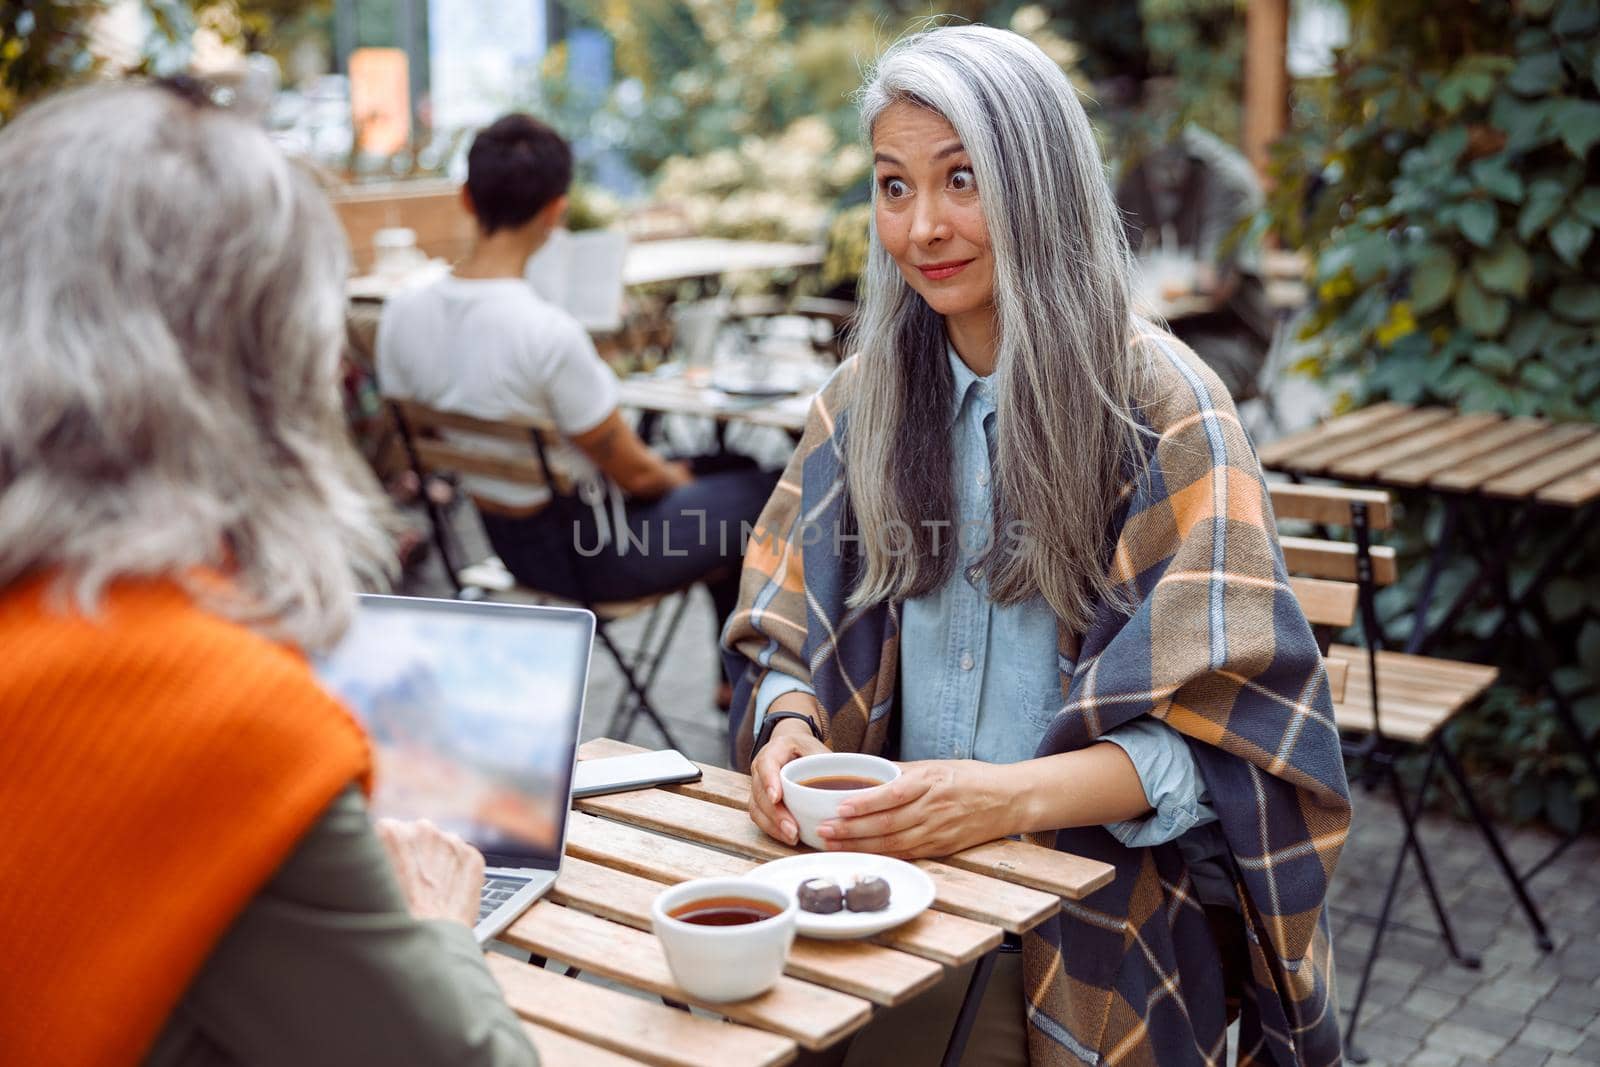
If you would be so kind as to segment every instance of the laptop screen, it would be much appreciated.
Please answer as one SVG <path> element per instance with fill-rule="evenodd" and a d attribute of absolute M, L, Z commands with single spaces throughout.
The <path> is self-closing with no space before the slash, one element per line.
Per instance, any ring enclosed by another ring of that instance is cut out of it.
<path fill-rule="evenodd" d="M 582 610 L 363 595 L 353 626 L 339 646 L 315 665 L 323 683 L 346 702 L 364 724 L 375 747 L 373 814 L 402 819 L 427 819 L 473 843 L 493 864 L 557 869 L 560 861 L 593 632 L 593 616 Z"/>

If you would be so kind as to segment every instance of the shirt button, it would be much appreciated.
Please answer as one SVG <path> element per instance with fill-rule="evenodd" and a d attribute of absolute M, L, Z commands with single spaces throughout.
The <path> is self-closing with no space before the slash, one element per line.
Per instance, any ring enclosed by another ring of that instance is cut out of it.
<path fill-rule="evenodd" d="M 977 484 L 981 487 L 986 487 L 989 483 L 989 473 L 985 470 L 980 470 L 976 477 Z"/>
<path fill-rule="evenodd" d="M 960 666 L 963 671 L 971 671 L 974 666 L 974 660 L 970 652 L 963 652 L 960 661 Z"/>

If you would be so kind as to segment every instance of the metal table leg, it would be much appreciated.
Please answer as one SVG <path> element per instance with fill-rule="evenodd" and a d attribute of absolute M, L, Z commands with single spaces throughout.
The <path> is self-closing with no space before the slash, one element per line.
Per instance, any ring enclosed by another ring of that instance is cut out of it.
<path fill-rule="evenodd" d="M 1430 629 L 1427 619 L 1437 581 L 1449 558 L 1460 508 L 1459 498 L 1452 497 L 1445 500 L 1445 511 L 1439 539 L 1431 554 L 1427 572 L 1414 609 L 1415 620 L 1405 650 L 1409 654 L 1420 654 L 1438 633 L 1437 627 Z"/>
<path fill-rule="evenodd" d="M 1459 537 L 1476 566 L 1476 572 L 1454 598 L 1437 623 L 1429 626 L 1424 615 L 1419 612 L 1411 637 L 1407 644 L 1407 651 L 1414 654 L 1424 654 L 1437 638 L 1448 632 L 1461 614 L 1468 609 L 1487 584 L 1492 590 L 1504 582 L 1510 557 L 1497 545 L 1516 543 L 1532 524 L 1527 515 L 1499 539 L 1475 527 L 1475 523 L 1459 511 L 1450 532 Z M 1443 569 L 1445 561 L 1437 553 L 1430 563 L 1429 583 L 1435 579 L 1433 568 Z"/>
<path fill-rule="evenodd" d="M 1505 602 L 1502 607 L 1505 613 L 1497 630 L 1497 636 L 1508 628 L 1515 629 L 1521 613 L 1525 610 L 1538 608 L 1541 604 L 1541 595 L 1550 581 L 1556 577 L 1561 567 L 1570 561 L 1569 553 L 1579 545 L 1592 529 L 1591 523 L 1596 507 L 1592 505 L 1574 514 L 1567 531 L 1546 554 L 1546 558 L 1520 592 L 1512 591 L 1510 577 L 1508 572 L 1504 584 Z M 1519 537 L 1536 522 L 1541 509 L 1535 504 L 1529 507 L 1524 521 L 1518 523 L 1514 537 Z"/>
<path fill-rule="evenodd" d="M 942 1067 L 958 1067 L 962 1059 L 997 959 L 1002 948 L 998 946 L 982 957 L 977 964 L 969 983 L 942 1061 Z"/>

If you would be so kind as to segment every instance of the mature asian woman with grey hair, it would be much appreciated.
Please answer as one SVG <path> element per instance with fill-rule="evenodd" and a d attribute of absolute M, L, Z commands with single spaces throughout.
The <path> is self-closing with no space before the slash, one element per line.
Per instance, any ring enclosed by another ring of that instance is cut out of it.
<path fill-rule="evenodd" d="M 974 26 L 939 28 L 903 39 L 882 56 L 860 96 L 862 125 L 875 157 L 874 225 L 854 354 L 817 398 L 805 436 L 749 545 L 740 606 L 724 634 L 735 695 L 733 757 L 754 774 L 750 815 L 772 837 L 797 840 L 778 772 L 790 759 L 824 750 L 880 752 L 903 761 L 899 780 L 847 800 L 820 832 L 831 849 L 936 858 L 1008 835 L 1111 863 L 1117 878 L 1022 937 L 1019 951 L 999 955 L 964 1062 L 1220 1064 L 1230 1021 L 1240 1017 L 1239 1063 L 1328 1064 L 1340 1058 L 1324 897 L 1349 818 L 1348 794 L 1322 661 L 1287 581 L 1261 472 L 1226 391 L 1194 354 L 1129 309 L 1130 257 L 1088 120 L 1066 76 L 1034 46 L 1012 33 Z M 914 1024 L 887 1020 L 856 1043 L 850 1062 L 933 1062 L 953 1021 L 962 986 L 948 981 L 933 1001 L 908 1005 Z M 948 1003 L 944 1029 L 929 1024 L 929 1007 Z"/>
<path fill-rule="evenodd" d="M 0 132 L 0 645 L 6 662 L 0 677 L 0 1062 L 43 1065 L 194 1064 L 536 1064 L 536 1057 L 489 974 L 467 923 L 475 920 L 484 860 L 464 843 L 425 824 L 370 824 L 365 807 L 369 746 L 353 718 L 317 684 L 305 655 L 329 648 L 349 622 L 357 584 L 382 581 L 391 555 L 383 501 L 346 442 L 335 388 L 347 253 L 325 198 L 255 127 L 214 107 L 193 82 L 88 88 L 35 105 Z"/>

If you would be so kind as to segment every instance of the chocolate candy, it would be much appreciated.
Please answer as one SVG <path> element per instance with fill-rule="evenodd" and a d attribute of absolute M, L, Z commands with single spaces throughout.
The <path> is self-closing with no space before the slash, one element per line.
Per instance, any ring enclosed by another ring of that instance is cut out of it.
<path fill-rule="evenodd" d="M 798 904 L 801 910 L 812 913 L 829 914 L 841 911 L 844 907 L 844 894 L 837 882 L 824 878 L 811 878 L 800 884 L 797 892 Z"/>
<path fill-rule="evenodd" d="M 844 895 L 845 905 L 852 912 L 868 912 L 882 910 L 888 906 L 890 898 L 890 886 L 882 877 L 869 876 L 858 876 Z"/>

